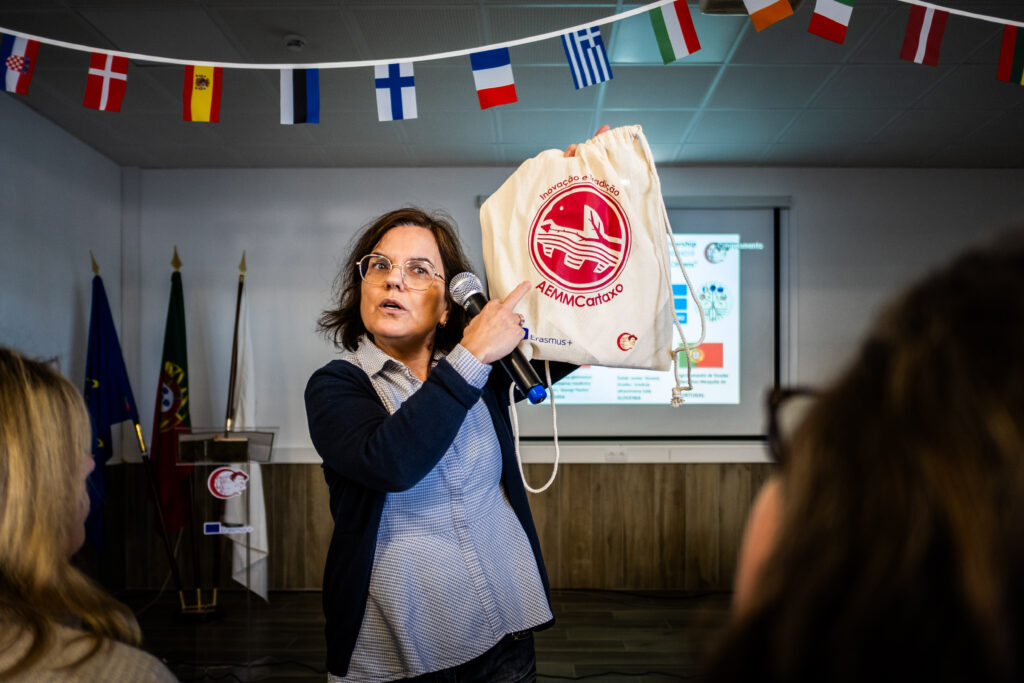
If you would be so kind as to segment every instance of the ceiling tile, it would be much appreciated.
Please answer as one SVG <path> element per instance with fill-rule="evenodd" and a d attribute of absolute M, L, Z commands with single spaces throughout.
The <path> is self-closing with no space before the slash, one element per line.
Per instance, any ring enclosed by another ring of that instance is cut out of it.
<path fill-rule="evenodd" d="M 617 66 L 613 68 L 614 79 L 609 83 L 603 103 L 604 107 L 624 109 L 650 109 L 695 108 L 701 105 L 720 67 L 699 65 L 682 67 L 672 66 L 663 67 Z"/>
<path fill-rule="evenodd" d="M 754 145 L 723 143 L 708 144 L 702 143 L 685 144 L 677 156 L 677 160 L 681 162 L 708 164 L 750 164 L 752 159 L 759 162 L 769 148 L 769 145 Z"/>
<path fill-rule="evenodd" d="M 501 112 L 502 143 L 509 144 L 530 145 L 538 151 L 549 148 L 561 148 L 573 141 L 579 141 L 592 134 L 593 115 L 588 112 L 566 111 L 554 116 L 547 112 Z"/>
<path fill-rule="evenodd" d="M 913 103 L 949 72 L 949 68 L 923 66 L 915 64 L 902 63 L 894 65 L 882 66 L 849 65 L 844 67 L 827 82 L 812 102 L 812 106 L 829 108 L 869 106 L 883 108 L 903 108 Z"/>
<path fill-rule="evenodd" d="M 479 13 L 475 8 L 443 5 L 436 7 L 405 6 L 399 13 L 395 9 L 373 6 L 357 6 L 352 9 L 352 14 L 365 43 L 370 49 L 369 59 L 386 59 L 428 55 L 478 46 L 484 44 L 479 27 Z"/>
<path fill-rule="evenodd" d="M 612 86 L 608 82 L 576 90 L 573 84 L 571 73 L 568 66 L 545 67 L 531 66 L 513 66 L 516 86 L 519 102 L 525 107 L 535 110 L 593 109 L 596 105 L 599 92 Z"/>
<path fill-rule="evenodd" d="M 105 35 L 122 51 L 165 57 L 194 60 L 198 63 L 205 61 L 245 61 L 231 42 L 210 19 L 206 11 L 200 8 L 179 7 L 171 8 L 139 8 L 126 5 L 122 7 L 95 7 L 82 10 L 83 16 Z"/>
<path fill-rule="evenodd" d="M 305 64 L 314 62 L 353 61 L 361 59 L 357 48 L 349 38 L 348 28 L 342 14 L 336 6 L 320 7 L 281 7 L 279 2 L 275 8 L 256 8 L 249 6 L 234 8 L 219 8 L 211 11 L 236 41 L 247 60 L 269 63 L 284 63 Z M 306 42 L 305 47 L 297 52 L 286 47 L 285 37 L 293 34 L 301 36 Z"/>
<path fill-rule="evenodd" d="M 748 111 L 707 111 L 700 115 L 690 132 L 686 141 L 688 148 L 692 143 L 753 144 L 770 143 L 776 139 L 785 126 L 792 121 L 797 112 L 788 110 L 752 110 Z"/>
<path fill-rule="evenodd" d="M 714 89 L 708 102 L 709 108 L 788 108 L 804 106 L 834 70 L 831 66 L 729 66 Z"/>
<path fill-rule="evenodd" d="M 1024 87 L 998 80 L 997 75 L 997 66 L 994 62 L 990 64 L 966 64 L 955 68 L 944 78 L 939 81 L 916 102 L 915 106 L 927 108 L 953 108 L 994 109 L 1024 105 Z"/>
<path fill-rule="evenodd" d="M 878 133 L 879 129 L 893 119 L 897 114 L 895 110 L 875 109 L 815 109 L 805 111 L 798 116 L 791 127 L 783 135 L 780 142 L 788 144 L 804 144 L 857 143 L 866 141 Z"/>

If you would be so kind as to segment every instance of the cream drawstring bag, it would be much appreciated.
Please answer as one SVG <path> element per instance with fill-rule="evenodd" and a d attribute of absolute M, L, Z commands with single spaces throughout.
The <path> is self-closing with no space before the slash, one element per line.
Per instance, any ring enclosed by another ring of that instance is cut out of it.
<path fill-rule="evenodd" d="M 519 347 L 528 358 L 615 367 L 668 370 L 676 356 L 672 342 L 673 306 L 667 249 L 671 232 L 653 159 L 640 125 L 617 127 L 578 146 L 574 157 L 564 157 L 561 150 L 550 149 L 523 163 L 481 207 L 483 254 L 491 298 L 502 298 L 525 279 L 535 287 L 516 308 L 524 317 L 528 336 Z"/>
<path fill-rule="evenodd" d="M 529 358 L 613 367 L 666 370 L 672 367 L 677 377 L 670 404 L 682 404 L 681 391 L 690 388 L 690 349 L 703 341 L 704 316 L 684 268 L 683 273 L 701 319 L 701 340 L 688 345 L 674 311 L 667 248 L 672 235 L 653 158 L 639 124 L 612 129 L 577 146 L 575 157 L 564 157 L 562 150 L 550 149 L 524 162 L 480 208 L 483 254 L 491 298 L 503 298 L 525 279 L 535 287 L 516 308 L 524 316 L 527 335 L 519 348 Z M 687 387 L 679 385 L 678 355 L 687 360 Z M 545 487 L 529 491 L 542 492 L 553 482 L 558 463 L 557 426 L 555 430 L 555 469 Z M 673 349 L 673 322 L 683 343 Z M 518 438 L 513 407 L 513 426 Z"/>

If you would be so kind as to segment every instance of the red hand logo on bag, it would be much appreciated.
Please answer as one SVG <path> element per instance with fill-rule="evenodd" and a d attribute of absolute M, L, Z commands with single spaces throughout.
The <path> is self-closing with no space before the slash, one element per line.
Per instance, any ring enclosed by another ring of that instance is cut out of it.
<path fill-rule="evenodd" d="M 618 277 L 628 257 L 630 245 L 630 229 L 623 210 L 614 199 L 604 194 L 594 185 L 585 182 L 570 186 L 549 198 L 536 215 L 530 231 L 530 256 L 535 267 L 545 276 L 570 291 L 589 292 L 606 286 Z"/>

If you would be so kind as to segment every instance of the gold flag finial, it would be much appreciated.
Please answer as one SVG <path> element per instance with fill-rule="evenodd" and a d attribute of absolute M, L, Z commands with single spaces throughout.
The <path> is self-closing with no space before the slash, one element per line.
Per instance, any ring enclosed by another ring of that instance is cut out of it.
<path fill-rule="evenodd" d="M 238 267 L 240 275 L 243 276 L 246 274 L 247 270 L 245 258 L 245 250 L 243 250 L 243 254 L 240 262 Z"/>
<path fill-rule="evenodd" d="M 171 264 L 175 271 L 179 270 L 182 264 L 177 251 L 176 245 L 175 244 L 173 257 L 171 263 Z"/>
<path fill-rule="evenodd" d="M 91 250 L 90 249 L 91 268 L 94 275 L 99 275 L 99 267 L 97 263 Z"/>

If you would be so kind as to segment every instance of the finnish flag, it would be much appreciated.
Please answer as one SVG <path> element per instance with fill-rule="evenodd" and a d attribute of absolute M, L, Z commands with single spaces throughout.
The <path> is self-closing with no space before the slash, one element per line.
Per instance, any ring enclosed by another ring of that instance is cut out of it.
<path fill-rule="evenodd" d="M 598 25 L 583 29 L 563 34 L 562 39 L 564 49 L 572 72 L 575 88 L 578 89 L 612 79 L 612 74 Z"/>
<path fill-rule="evenodd" d="M 379 121 L 387 121 L 417 118 L 417 113 L 413 69 L 413 62 L 375 65 L 375 81 Z"/>

